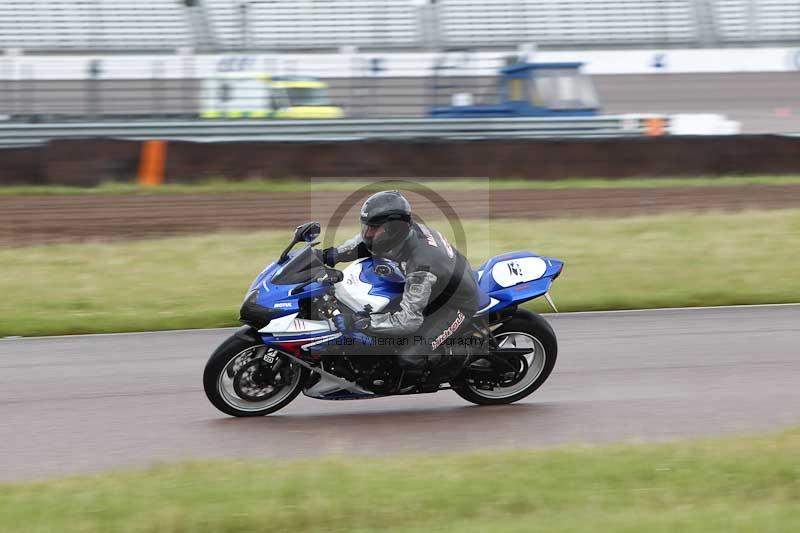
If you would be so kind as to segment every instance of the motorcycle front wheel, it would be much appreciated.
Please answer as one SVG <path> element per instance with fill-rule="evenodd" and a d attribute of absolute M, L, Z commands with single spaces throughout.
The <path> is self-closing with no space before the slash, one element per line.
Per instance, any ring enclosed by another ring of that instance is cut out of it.
<path fill-rule="evenodd" d="M 268 352 L 267 346 L 232 335 L 210 357 L 205 367 L 203 378 L 205 392 L 209 400 L 217 409 L 231 416 L 242 417 L 264 416 L 275 412 L 289 404 L 300 392 L 306 377 L 306 369 L 282 355 Z"/>
<path fill-rule="evenodd" d="M 491 389 L 482 388 L 468 378 L 452 384 L 453 388 L 458 395 L 473 403 L 481 405 L 494 405 L 509 404 L 522 399 L 534 392 L 546 381 L 554 367 L 557 355 L 557 344 L 556 337 L 549 323 L 538 314 L 524 310 L 518 310 L 512 318 L 492 333 L 500 348 L 522 348 L 530 350 L 518 362 L 521 375 L 511 383 L 504 386 L 496 386 Z"/>

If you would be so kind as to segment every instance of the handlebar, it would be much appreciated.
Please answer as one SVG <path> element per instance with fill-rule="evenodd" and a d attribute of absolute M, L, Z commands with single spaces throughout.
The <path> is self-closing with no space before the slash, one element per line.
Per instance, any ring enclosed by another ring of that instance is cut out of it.
<path fill-rule="evenodd" d="M 343 272 L 337 269 L 330 268 L 326 268 L 326 274 L 328 277 L 327 281 L 331 282 L 333 284 L 341 282 L 344 278 Z"/>
<path fill-rule="evenodd" d="M 294 295 L 299 293 L 309 285 L 313 283 L 330 283 L 331 286 L 336 283 L 340 282 L 344 279 L 343 272 L 336 269 L 329 268 L 325 268 L 325 272 L 323 276 L 309 280 L 293 288 L 289 293 L 289 295 Z"/>

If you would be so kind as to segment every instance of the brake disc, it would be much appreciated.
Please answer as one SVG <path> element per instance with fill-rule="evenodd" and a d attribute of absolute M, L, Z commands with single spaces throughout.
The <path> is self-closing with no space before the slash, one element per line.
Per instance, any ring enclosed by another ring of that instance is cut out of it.
<path fill-rule="evenodd" d="M 236 393 L 240 398 L 250 401 L 262 401 L 276 395 L 283 387 L 283 377 L 282 373 L 272 373 L 267 364 L 259 358 L 254 359 L 243 365 L 237 370 L 233 378 L 233 386 Z M 280 382 L 276 384 L 275 380 L 276 376 L 280 376 Z"/>

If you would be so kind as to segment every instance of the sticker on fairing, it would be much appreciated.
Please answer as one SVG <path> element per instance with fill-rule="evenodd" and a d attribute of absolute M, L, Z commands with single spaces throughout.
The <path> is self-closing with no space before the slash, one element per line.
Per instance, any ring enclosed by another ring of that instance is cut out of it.
<path fill-rule="evenodd" d="M 492 268 L 492 277 L 499 286 L 504 287 L 509 287 L 517 284 L 535 280 L 541 278 L 547 270 L 547 266 L 544 260 L 538 257 L 522 257 L 496 263 Z"/>

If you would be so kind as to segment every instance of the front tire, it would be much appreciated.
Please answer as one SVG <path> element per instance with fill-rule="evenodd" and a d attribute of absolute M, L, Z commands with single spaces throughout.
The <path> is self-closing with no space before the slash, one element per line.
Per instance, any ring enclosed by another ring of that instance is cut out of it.
<path fill-rule="evenodd" d="M 553 370 L 557 356 L 557 340 L 552 328 L 544 318 L 533 312 L 525 310 L 518 310 L 511 319 L 492 333 L 500 346 L 531 348 L 531 352 L 526 355 L 527 371 L 516 383 L 508 387 L 495 387 L 492 391 L 480 389 L 466 380 L 452 386 L 455 392 L 464 399 L 479 405 L 495 405 L 510 404 L 526 397 L 538 389 L 547 379 Z"/>
<path fill-rule="evenodd" d="M 234 335 L 221 344 L 209 359 L 205 367 L 203 378 L 205 392 L 209 400 L 217 409 L 231 416 L 242 417 L 264 416 L 275 412 L 289 404 L 300 392 L 307 376 L 306 369 L 282 355 L 276 356 L 281 359 L 280 369 L 273 373 L 269 364 L 261 359 L 266 347 L 256 340 L 250 340 Z"/>

